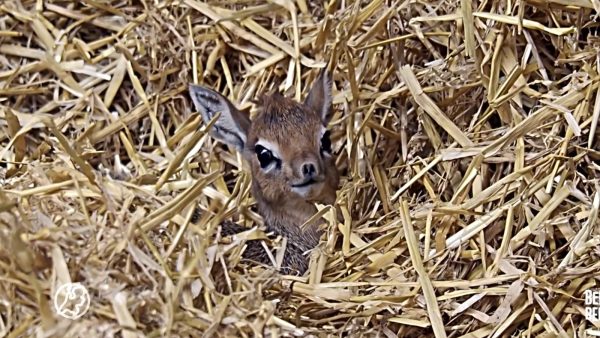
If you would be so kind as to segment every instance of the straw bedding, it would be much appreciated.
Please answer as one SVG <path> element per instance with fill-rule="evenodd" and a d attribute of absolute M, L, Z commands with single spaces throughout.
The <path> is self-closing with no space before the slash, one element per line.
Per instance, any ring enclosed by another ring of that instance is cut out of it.
<path fill-rule="evenodd" d="M 208 1 L 151 1 L 105 0 L 61 1 L 5 0 L 0 9 L 0 337 L 141 337 L 286 336 L 585 337 L 600 329 L 600 323 L 584 319 L 583 291 L 597 287 L 600 272 L 598 214 L 600 81 L 598 0 L 436 1 Z M 239 259 L 246 240 L 265 236 L 249 192 L 250 179 L 236 153 L 209 137 L 187 94 L 188 83 L 201 83 L 219 90 L 252 114 L 254 97 L 273 89 L 300 100 L 322 66 L 333 68 L 335 113 L 330 127 L 343 179 L 336 206 L 319 206 L 329 223 L 306 277 L 281 276 L 272 270 Z M 80 282 L 91 292 L 91 310 L 73 322 L 55 314 L 51 301 L 56 288 L 67 282 Z M 234 220 L 249 230 L 237 236 L 220 236 L 217 229 L 222 220 Z"/>

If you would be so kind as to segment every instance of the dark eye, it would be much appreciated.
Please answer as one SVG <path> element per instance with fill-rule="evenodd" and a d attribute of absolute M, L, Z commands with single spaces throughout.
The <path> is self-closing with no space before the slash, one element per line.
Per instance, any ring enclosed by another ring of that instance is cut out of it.
<path fill-rule="evenodd" d="M 323 135 L 321 139 L 321 152 L 331 153 L 332 151 L 331 147 L 330 132 L 328 131 L 326 131 Z"/>
<path fill-rule="evenodd" d="M 259 161 L 261 168 L 265 168 L 271 164 L 275 159 L 271 151 L 260 145 L 256 145 L 255 148 L 255 152 Z"/>

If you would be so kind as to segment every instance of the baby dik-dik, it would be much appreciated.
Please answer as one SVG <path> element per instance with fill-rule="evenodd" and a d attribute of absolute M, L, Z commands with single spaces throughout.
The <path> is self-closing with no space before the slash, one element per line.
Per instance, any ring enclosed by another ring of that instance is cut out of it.
<path fill-rule="evenodd" d="M 302 274 L 307 270 L 309 258 L 305 254 L 318 244 L 321 234 L 318 222 L 301 227 L 317 210 L 314 203 L 331 204 L 335 202 L 339 179 L 332 151 L 327 125 L 331 116 L 331 80 L 327 70 L 323 70 L 316 79 L 304 102 L 300 103 L 277 94 L 263 96 L 259 101 L 257 114 L 252 121 L 224 96 L 210 89 L 191 84 L 189 90 L 196 109 L 207 123 L 219 112 L 222 112 L 211 131 L 212 136 L 237 149 L 249 164 L 252 176 L 252 193 L 257 203 L 258 212 L 263 218 L 268 231 L 287 238 L 287 243 L 281 271 L 287 274 Z M 271 261 L 259 241 L 249 241 L 243 257 L 263 264 L 272 265 Z M 231 222 L 223 222 L 222 235 L 231 235 L 248 229 Z"/>

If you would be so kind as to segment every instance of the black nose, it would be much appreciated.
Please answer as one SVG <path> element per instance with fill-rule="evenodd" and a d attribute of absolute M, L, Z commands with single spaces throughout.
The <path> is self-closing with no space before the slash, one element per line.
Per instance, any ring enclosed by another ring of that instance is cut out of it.
<path fill-rule="evenodd" d="M 313 163 L 309 162 L 302 164 L 302 173 L 305 179 L 310 179 L 315 177 L 316 175 L 316 165 Z"/>

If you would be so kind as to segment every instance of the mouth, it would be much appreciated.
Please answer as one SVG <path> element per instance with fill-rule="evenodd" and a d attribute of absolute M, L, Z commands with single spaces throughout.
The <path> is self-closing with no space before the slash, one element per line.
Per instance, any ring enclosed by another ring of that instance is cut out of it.
<path fill-rule="evenodd" d="M 291 186 L 294 188 L 301 188 L 306 187 L 313 184 L 321 182 L 316 180 L 311 178 L 312 179 L 310 179 L 298 184 L 292 184 Z"/>

